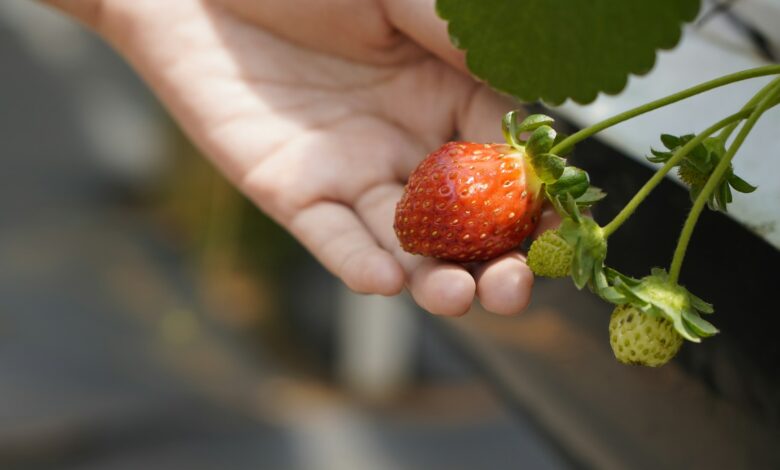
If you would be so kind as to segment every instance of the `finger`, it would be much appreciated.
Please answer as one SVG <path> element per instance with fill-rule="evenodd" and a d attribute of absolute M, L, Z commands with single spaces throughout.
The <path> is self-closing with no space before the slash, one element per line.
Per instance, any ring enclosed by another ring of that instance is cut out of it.
<path fill-rule="evenodd" d="M 534 239 L 546 231 L 557 228 L 561 222 L 561 218 L 551 205 L 545 205 L 541 213 L 538 224 L 532 235 Z"/>
<path fill-rule="evenodd" d="M 468 312 L 473 302 L 476 291 L 476 284 L 474 278 L 462 266 L 433 259 L 416 256 L 412 266 L 408 267 L 409 273 L 408 288 L 413 298 L 422 308 L 431 313 L 444 316 L 461 316 Z"/>
<path fill-rule="evenodd" d="M 374 238 L 351 210 L 342 204 L 331 202 L 318 202 L 298 213 L 289 224 L 290 232 L 302 242 L 327 269 L 342 280 L 349 288 L 359 293 L 394 295 L 402 290 L 404 283 L 404 274 L 398 261 L 387 251 L 378 246 Z"/>
<path fill-rule="evenodd" d="M 426 49 L 439 57 L 451 65 L 463 71 L 467 71 L 465 63 L 465 56 L 464 52 L 454 47 L 450 41 L 446 22 L 436 15 L 435 0 L 384 0 L 383 7 L 389 20 L 392 25 Z"/>
<path fill-rule="evenodd" d="M 526 264 L 524 256 L 517 252 L 511 252 L 481 265 L 475 273 L 477 285 L 477 294 L 483 307 L 491 312 L 503 315 L 512 315 L 520 313 L 525 310 L 530 301 L 534 278 L 533 274 Z"/>
<path fill-rule="evenodd" d="M 477 85 L 473 90 L 470 99 L 463 101 L 467 104 L 457 111 L 456 122 L 457 129 L 464 140 L 469 140 L 477 142 L 504 142 L 501 130 L 501 120 L 508 111 L 519 108 L 517 102 L 505 96 L 500 95 L 484 85 Z"/>
<path fill-rule="evenodd" d="M 401 197 L 403 190 L 401 184 L 389 183 L 369 190 L 356 202 L 356 211 L 383 247 L 394 254 L 406 273 L 407 286 L 412 296 L 420 306 L 431 313 L 449 316 L 461 315 L 467 312 L 473 302 L 476 286 L 474 279 L 462 266 L 420 256 L 415 256 L 405 252 L 401 249 L 393 229 L 393 222 L 396 203 Z"/>

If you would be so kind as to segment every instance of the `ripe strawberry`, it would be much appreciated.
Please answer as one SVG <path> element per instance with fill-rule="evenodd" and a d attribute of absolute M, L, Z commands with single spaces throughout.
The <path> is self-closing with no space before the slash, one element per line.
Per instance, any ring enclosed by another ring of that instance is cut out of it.
<path fill-rule="evenodd" d="M 573 247 L 562 238 L 556 230 L 547 230 L 532 243 L 528 253 L 527 264 L 536 275 L 553 278 L 558 278 L 568 276 L 571 271 L 572 262 L 574 251 Z"/>
<path fill-rule="evenodd" d="M 657 367 L 665 364 L 677 353 L 683 343 L 683 337 L 676 331 L 671 321 L 659 315 L 655 316 L 645 313 L 632 305 L 618 305 L 612 313 L 609 325 L 610 343 L 615 357 L 621 362 L 628 364 Z"/>
<path fill-rule="evenodd" d="M 542 184 L 522 151 L 505 144 L 483 144 L 468 142 L 450 142 L 428 155 L 411 174 L 403 195 L 396 208 L 394 228 L 403 249 L 411 253 L 462 262 L 491 259 L 516 247 L 533 231 L 538 221 L 542 199 L 540 192 Z"/>

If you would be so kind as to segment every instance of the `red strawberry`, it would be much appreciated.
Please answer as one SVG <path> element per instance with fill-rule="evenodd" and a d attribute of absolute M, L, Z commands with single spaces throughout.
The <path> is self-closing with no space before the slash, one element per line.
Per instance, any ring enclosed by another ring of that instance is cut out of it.
<path fill-rule="evenodd" d="M 516 247 L 533 231 L 537 223 L 542 200 L 540 193 L 542 184 L 527 161 L 523 152 L 505 144 L 483 144 L 468 142 L 449 142 L 427 156 L 411 174 L 403 195 L 396 208 L 394 229 L 403 249 L 411 253 L 462 262 L 491 259 Z"/>

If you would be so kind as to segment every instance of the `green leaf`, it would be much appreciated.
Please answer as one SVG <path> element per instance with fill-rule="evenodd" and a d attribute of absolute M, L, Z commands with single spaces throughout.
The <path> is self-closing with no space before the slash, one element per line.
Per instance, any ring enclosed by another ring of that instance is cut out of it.
<path fill-rule="evenodd" d="M 485 80 L 494 88 L 530 102 L 540 100 L 553 104 L 559 104 L 570 98 L 579 103 L 590 103 L 601 92 L 616 94 L 625 87 L 629 74 L 645 74 L 653 68 L 657 49 L 670 49 L 678 43 L 683 24 L 694 19 L 700 7 L 700 0 L 556 0 L 437 0 L 436 7 L 439 15 L 449 22 L 449 34 L 454 45 L 466 51 L 466 63 L 475 75 Z"/>
<path fill-rule="evenodd" d="M 576 221 L 565 217 L 558 229 L 558 234 L 568 243 L 574 247 L 574 255 L 572 261 L 571 276 L 577 288 L 582 289 L 594 276 L 596 272 L 603 270 L 603 263 L 606 257 L 607 249 L 607 243 L 602 230 L 594 220 L 585 216 Z M 567 199 L 572 200 L 569 194 Z"/>

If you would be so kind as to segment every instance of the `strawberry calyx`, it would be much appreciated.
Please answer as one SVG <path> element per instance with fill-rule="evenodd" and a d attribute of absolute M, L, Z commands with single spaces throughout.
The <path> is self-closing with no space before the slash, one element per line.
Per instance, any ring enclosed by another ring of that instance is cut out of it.
<path fill-rule="evenodd" d="M 640 279 L 635 279 L 619 273 L 608 267 L 605 272 L 609 284 L 613 290 L 608 292 L 613 296 L 610 300 L 614 303 L 631 305 L 648 315 L 655 317 L 663 317 L 672 323 L 676 332 L 689 341 L 698 343 L 703 338 L 709 337 L 718 333 L 717 328 L 702 318 L 700 314 L 710 314 L 714 312 L 713 306 L 689 292 L 684 287 L 670 281 L 668 273 L 664 270 L 659 268 L 652 269 L 650 275 Z"/>
<path fill-rule="evenodd" d="M 529 115 L 521 121 L 518 121 L 522 113 L 518 111 L 511 111 L 504 116 L 502 123 L 502 131 L 508 144 L 525 153 L 539 178 L 546 184 L 555 183 L 562 175 L 566 166 L 566 159 L 548 152 L 555 144 L 559 135 L 551 126 L 554 122 L 553 118 L 540 114 Z M 523 138 L 527 134 L 529 135 L 527 139 Z"/>
<path fill-rule="evenodd" d="M 691 198 L 693 202 L 699 195 L 717 166 L 726 153 L 724 139 L 720 136 L 704 138 L 701 143 L 697 145 L 677 163 L 678 175 L 683 183 L 689 188 Z M 730 164 L 728 169 L 718 182 L 717 186 L 708 199 L 707 204 L 710 209 L 727 212 L 727 205 L 733 201 L 732 190 L 743 193 L 750 193 L 758 189 L 735 174 Z M 661 134 L 661 140 L 667 151 L 662 151 L 651 149 L 652 156 L 646 157 L 651 163 L 666 163 L 684 146 L 696 137 L 693 133 L 679 136 L 667 134 Z"/>
<path fill-rule="evenodd" d="M 557 132 L 551 127 L 554 122 L 552 117 L 541 114 L 531 114 L 520 121 L 522 111 L 509 111 L 502 120 L 502 131 L 507 143 L 525 154 L 535 175 L 545 184 L 545 195 L 559 210 L 563 205 L 563 201 L 571 194 L 579 207 L 589 207 L 604 198 L 606 194 L 599 188 L 591 186 L 589 176 L 584 170 L 566 164 L 566 159 L 557 154 L 551 152 L 552 148 L 565 139 L 565 135 Z M 573 148 L 569 147 L 562 152 L 569 153 Z"/>
<path fill-rule="evenodd" d="M 581 216 L 571 195 L 568 199 L 569 210 L 574 210 L 575 217 L 565 217 L 557 231 L 558 235 L 572 248 L 572 256 L 570 273 L 576 287 L 581 289 L 596 279 L 603 272 L 607 249 L 607 242 L 602 229 L 594 220 L 588 217 Z"/>

